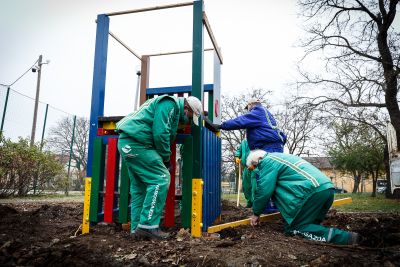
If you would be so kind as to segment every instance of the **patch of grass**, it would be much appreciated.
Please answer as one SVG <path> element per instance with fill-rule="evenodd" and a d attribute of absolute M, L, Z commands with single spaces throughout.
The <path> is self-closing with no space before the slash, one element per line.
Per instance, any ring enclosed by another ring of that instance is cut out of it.
<path fill-rule="evenodd" d="M 335 199 L 339 199 L 348 197 L 352 197 L 352 203 L 347 204 L 335 207 L 338 211 L 359 212 L 389 212 L 400 213 L 400 201 L 393 199 L 387 199 L 383 194 L 379 194 L 375 197 L 371 197 L 371 193 L 345 193 L 343 194 L 335 194 Z"/>
<path fill-rule="evenodd" d="M 71 191 L 67 197 L 64 193 L 65 192 L 47 192 L 35 195 L 31 194 L 27 196 L 21 197 L 16 196 L 7 198 L 0 199 L 0 203 L 26 202 L 30 202 L 30 201 L 34 202 L 49 201 L 59 201 L 61 202 L 66 201 L 64 202 L 71 201 L 75 202 L 78 201 L 83 201 L 83 192 L 77 191 Z"/>

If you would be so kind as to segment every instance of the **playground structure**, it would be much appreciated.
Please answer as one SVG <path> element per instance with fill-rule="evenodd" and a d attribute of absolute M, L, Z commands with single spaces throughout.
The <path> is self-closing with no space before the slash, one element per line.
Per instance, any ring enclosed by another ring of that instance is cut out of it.
<path fill-rule="evenodd" d="M 178 96 L 195 95 L 204 104 L 205 94 L 208 98 L 208 118 L 215 123 L 220 123 L 220 66 L 222 62 L 222 56 L 204 10 L 203 0 L 193 2 L 153 7 L 97 15 L 96 43 L 91 107 L 87 172 L 83 225 L 84 232 L 88 232 L 90 223 L 105 222 L 127 223 L 129 216 L 129 178 L 125 164 L 121 160 L 117 148 L 118 136 L 115 130 L 115 125 L 123 117 L 104 117 L 104 103 L 106 75 L 108 36 L 112 37 L 131 52 L 136 57 L 141 61 L 140 92 L 139 103 L 142 104 L 148 99 L 158 95 L 166 94 Z M 169 227 L 174 226 L 175 210 L 175 199 L 181 199 L 181 219 L 182 227 L 191 229 L 192 236 L 198 237 L 219 218 L 221 211 L 221 179 L 220 175 L 221 161 L 221 141 L 219 133 L 205 127 L 202 122 L 198 125 L 180 125 L 175 143 L 171 145 L 171 180 L 168 192 L 164 214 L 164 226 Z M 188 6 L 193 5 L 193 46 L 192 51 L 182 51 L 140 56 L 109 31 L 110 16 L 113 16 Z M 192 52 L 192 84 L 183 86 L 154 88 L 149 88 L 150 66 L 150 57 L 155 56 L 164 56 Z M 205 51 L 214 51 L 214 79 L 213 84 L 203 84 L 203 55 Z M 183 144 L 182 155 L 183 166 L 182 171 L 182 195 L 175 196 L 176 144 Z M 205 27 L 213 45 L 213 49 L 204 49 L 203 35 Z"/>
<path fill-rule="evenodd" d="M 82 233 L 88 233 L 90 223 L 107 222 L 127 223 L 129 219 L 129 205 L 130 201 L 129 192 L 129 179 L 127 169 L 117 150 L 118 135 L 115 130 L 116 123 L 123 117 L 104 117 L 104 100 L 108 36 L 110 35 L 137 57 L 141 60 L 140 104 L 152 97 L 163 94 L 181 96 L 192 95 L 198 97 L 204 105 L 204 93 L 208 93 L 208 118 L 215 123 L 220 123 L 220 66 L 222 62 L 222 57 L 203 9 L 203 0 L 193 2 L 97 15 L 97 25 L 96 44 L 91 108 L 87 176 L 85 187 L 85 197 Z M 221 209 L 221 140 L 218 132 L 204 127 L 201 122 L 200 125 L 179 125 L 176 141 L 171 145 L 171 180 L 166 202 L 163 222 L 165 227 L 172 227 L 175 223 L 175 199 L 181 199 L 181 221 L 182 227 L 191 229 L 192 236 L 200 237 L 202 232 L 215 233 L 225 228 L 249 224 L 249 219 L 218 225 L 211 226 L 220 219 Z M 109 31 L 109 17 L 118 15 L 178 7 L 193 5 L 193 50 L 140 56 Z M 149 88 L 150 57 L 192 52 L 192 85 L 171 87 Z M 203 52 L 214 50 L 214 79 L 213 84 L 203 84 Z M 182 174 L 182 190 L 181 195 L 175 195 L 176 149 L 176 144 L 183 144 L 181 155 L 183 163 Z M 203 30 L 206 27 L 215 49 L 203 49 Z M 261 221 L 272 220 L 280 217 L 279 212 L 262 216 Z M 348 200 L 339 201 L 337 205 L 352 202 Z"/>

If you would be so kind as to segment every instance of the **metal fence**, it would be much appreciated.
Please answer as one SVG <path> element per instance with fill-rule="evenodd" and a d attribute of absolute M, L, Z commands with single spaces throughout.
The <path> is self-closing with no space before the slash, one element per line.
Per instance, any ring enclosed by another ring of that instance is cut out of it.
<path fill-rule="evenodd" d="M 0 115 L 2 130 L 4 137 L 16 141 L 19 137 L 26 138 L 31 138 L 35 102 L 34 98 L 24 95 L 10 88 L 4 87 L 0 87 Z M 37 119 L 35 130 L 35 142 L 40 142 L 48 137 L 49 130 L 57 125 L 60 121 L 66 117 L 71 117 L 75 116 L 43 102 L 39 102 L 38 106 Z"/>

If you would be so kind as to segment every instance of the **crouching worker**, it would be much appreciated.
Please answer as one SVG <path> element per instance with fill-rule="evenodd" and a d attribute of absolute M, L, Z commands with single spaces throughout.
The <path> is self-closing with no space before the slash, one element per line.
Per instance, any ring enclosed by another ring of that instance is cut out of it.
<path fill-rule="evenodd" d="M 299 235 L 309 240 L 328 242 L 341 245 L 352 245 L 357 244 L 359 235 L 353 232 L 348 232 L 338 229 L 325 227 L 320 224 L 324 219 L 334 200 L 334 187 L 329 178 L 312 165 L 299 157 L 293 155 L 278 153 L 267 153 L 262 150 L 257 150 L 250 152 L 247 161 L 247 167 L 250 169 L 258 168 L 259 174 L 259 182 L 255 194 L 253 205 L 253 214 L 250 218 L 252 226 L 259 224 L 259 217 L 263 211 L 269 199 L 272 197 L 280 212 L 285 222 L 285 234 Z"/>
<path fill-rule="evenodd" d="M 176 135 L 179 121 L 184 122 L 190 122 L 192 119 L 194 124 L 199 125 L 200 114 L 202 113 L 202 104 L 198 98 L 191 96 L 186 98 L 163 95 L 161 96 L 147 100 L 138 110 L 130 114 L 117 123 L 117 128 L 120 134 L 118 144 L 118 149 L 128 169 L 130 180 L 131 204 L 131 232 L 134 236 L 139 238 L 162 239 L 168 238 L 168 234 L 160 230 L 159 225 L 161 216 L 164 208 L 170 180 L 169 168 L 171 151 L 170 146 Z"/>

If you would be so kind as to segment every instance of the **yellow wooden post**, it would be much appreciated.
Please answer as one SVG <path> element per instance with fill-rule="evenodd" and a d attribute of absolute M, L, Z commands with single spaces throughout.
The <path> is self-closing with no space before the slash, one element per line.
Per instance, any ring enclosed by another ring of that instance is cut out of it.
<path fill-rule="evenodd" d="M 85 185 L 84 204 L 83 216 L 82 227 L 82 234 L 86 234 L 89 233 L 90 222 L 89 221 L 90 200 L 91 190 L 91 178 L 89 177 L 88 176 L 85 180 Z"/>
<path fill-rule="evenodd" d="M 192 182 L 192 206 L 191 227 L 191 233 L 193 237 L 201 237 L 202 233 L 201 229 L 203 225 L 202 224 L 202 205 L 203 183 L 202 179 L 193 179 Z"/>

